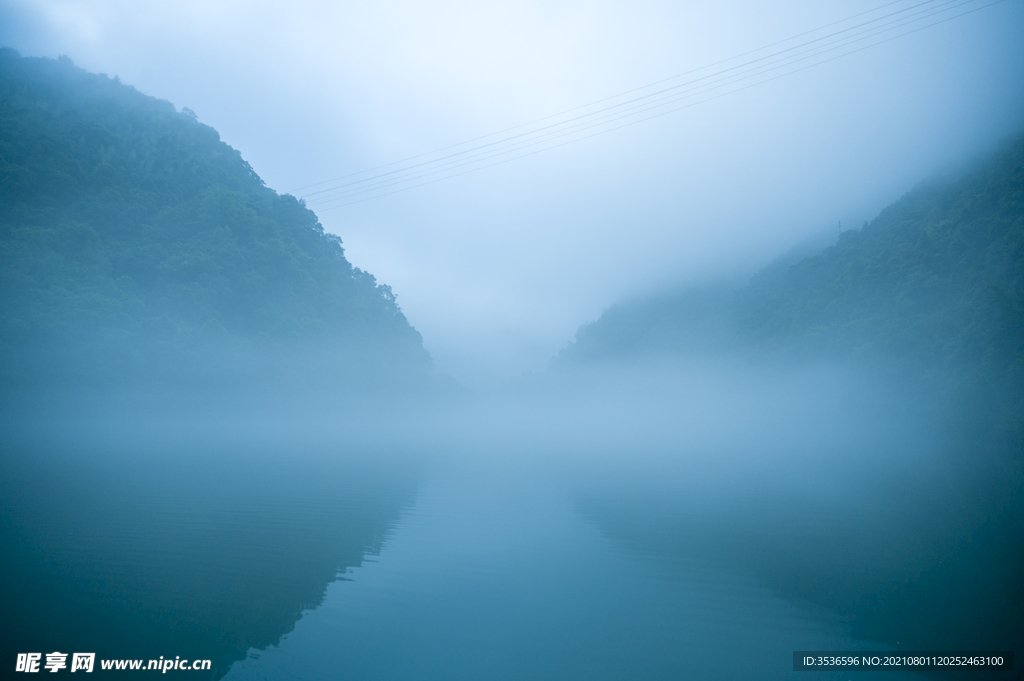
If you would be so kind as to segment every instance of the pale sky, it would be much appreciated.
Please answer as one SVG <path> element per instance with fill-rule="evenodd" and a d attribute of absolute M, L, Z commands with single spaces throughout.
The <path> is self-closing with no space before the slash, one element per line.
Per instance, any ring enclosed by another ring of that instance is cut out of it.
<path fill-rule="evenodd" d="M 310 203 L 327 230 L 341 235 L 350 261 L 389 284 L 441 370 L 470 384 L 542 369 L 579 327 L 619 300 L 673 285 L 747 275 L 801 238 L 842 221 L 844 228 L 859 226 L 926 176 L 969 159 L 1024 128 L 1024 4 L 1017 0 L 823 2 L 516 2 L 261 2 L 0 0 L 0 43 L 29 56 L 67 56 L 84 69 L 118 76 L 142 92 L 191 109 L 243 155 L 269 186 L 282 193 L 451 145 L 593 102 L 806 33 L 804 37 L 725 63 L 724 68 L 809 41 L 836 45 L 832 51 L 756 77 L 684 102 L 688 108 L 513 161 L 353 205 Z M 829 42 L 857 35 L 864 39 L 845 48 Z"/>

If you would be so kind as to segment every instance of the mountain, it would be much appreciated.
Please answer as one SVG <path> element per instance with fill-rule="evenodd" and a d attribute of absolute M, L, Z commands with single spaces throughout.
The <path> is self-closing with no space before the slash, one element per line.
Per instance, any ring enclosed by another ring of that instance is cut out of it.
<path fill-rule="evenodd" d="M 431 363 L 420 336 L 403 315 L 389 287 L 347 262 L 340 238 L 325 232 L 315 215 L 301 201 L 268 188 L 241 156 L 190 111 L 143 94 L 116 79 L 79 70 L 69 59 L 24 58 L 11 49 L 0 49 L 0 375 L 6 385 L 75 384 L 82 382 L 252 380 L 299 375 L 342 387 L 383 375 L 426 374 Z"/>
<path fill-rule="evenodd" d="M 694 556 L 728 555 L 769 589 L 794 603 L 815 605 L 840 616 L 856 638 L 904 650 L 1018 647 L 1024 635 L 1024 330 L 1024 137 L 1017 137 L 955 178 L 921 183 L 860 229 L 834 233 L 817 251 L 798 248 L 772 262 L 740 286 L 676 291 L 611 307 L 596 321 L 580 328 L 573 343 L 554 361 L 555 377 L 584 379 L 585 390 L 608 389 L 652 412 L 650 430 L 677 428 L 683 433 L 648 470 L 687 480 L 688 487 L 641 483 L 643 429 L 623 447 L 622 479 L 636 480 L 636 491 L 614 497 L 596 487 L 583 493 L 578 507 L 608 533 L 647 555 L 663 555 L 665 565 L 690 565 Z M 738 482 L 757 475 L 759 483 L 740 482 L 730 500 L 702 506 L 704 488 L 716 485 L 711 462 L 720 458 Z M 806 392 L 777 377 L 807 374 L 826 377 L 827 390 Z M 658 381 L 631 385 L 606 368 L 653 369 Z M 763 483 L 774 503 L 758 507 L 756 485 Z M 778 517 L 767 508 L 798 508 L 804 499 L 809 506 Z M 715 441 L 734 437 L 742 457 Z M 722 530 L 699 530 L 720 513 Z M 828 518 L 819 534 L 809 529 L 818 515 Z M 840 393 L 845 401 L 839 410 L 827 406 Z M 675 385 L 690 399 L 671 401 Z M 790 438 L 818 432 L 806 445 Z M 753 377 L 737 391 L 735 375 Z M 704 427 L 715 429 L 716 438 L 702 438 Z M 803 401 L 822 397 L 821 409 Z M 939 672 L 933 678 L 959 678 Z"/>
<path fill-rule="evenodd" d="M 629 360 L 652 354 L 673 355 L 743 352 L 772 357 L 881 361 L 919 368 L 975 367 L 1016 374 L 1024 373 L 1024 136 L 1003 144 L 993 156 L 953 181 L 923 183 L 888 207 L 861 229 L 842 232 L 831 246 L 809 257 L 783 256 L 760 271 L 739 289 L 689 290 L 613 306 L 596 321 L 580 328 L 574 341 L 557 359 L 556 364 L 585 364 L 603 360 Z"/>

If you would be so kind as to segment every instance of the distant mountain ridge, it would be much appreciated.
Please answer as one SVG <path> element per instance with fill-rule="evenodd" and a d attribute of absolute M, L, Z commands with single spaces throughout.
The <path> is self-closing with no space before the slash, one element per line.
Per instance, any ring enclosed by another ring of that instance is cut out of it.
<path fill-rule="evenodd" d="M 781 258 L 764 268 L 738 290 L 691 290 L 613 306 L 594 322 L 580 328 L 573 343 L 555 360 L 560 365 L 636 359 L 642 356 L 749 352 L 776 357 L 823 357 L 841 359 L 874 359 L 934 367 L 976 366 L 1020 373 L 1024 370 L 1024 136 L 1004 143 L 994 156 L 953 182 L 921 184 L 882 212 L 862 229 L 842 232 L 834 244 L 816 255 L 795 259 Z"/>
<path fill-rule="evenodd" d="M 792 253 L 776 259 L 740 286 L 675 291 L 610 307 L 597 321 L 580 327 L 574 342 L 553 361 L 556 376 L 592 376 L 628 398 L 640 391 L 615 381 L 629 370 L 646 369 L 667 383 L 648 382 L 654 395 L 673 394 L 662 386 L 682 385 L 692 400 L 657 405 L 651 423 L 685 424 L 687 436 L 666 448 L 665 459 L 649 470 L 693 480 L 695 497 L 707 483 L 701 460 L 731 457 L 728 447 L 700 435 L 706 413 L 721 431 L 749 432 L 751 439 L 734 446 L 745 452 L 736 469 L 759 466 L 766 481 L 808 451 L 841 482 L 826 488 L 817 484 L 829 476 L 802 469 L 793 475 L 809 487 L 780 493 L 788 498 L 839 500 L 828 532 L 811 538 L 804 523 L 810 509 L 778 521 L 783 530 L 758 529 L 735 541 L 735 551 L 767 588 L 798 603 L 813 603 L 841 616 L 857 639 L 883 642 L 897 649 L 969 647 L 968 640 L 1018 649 L 1024 631 L 1024 355 L 1024 136 L 1005 142 L 996 152 L 954 180 L 922 182 L 860 229 L 833 234 L 833 243 L 813 254 Z M 659 480 L 608 503 L 598 490 L 580 504 L 607 532 L 671 563 L 715 552 L 700 545 L 728 544 L 731 531 L 693 532 L 708 515 L 736 513 L 736 527 L 762 521 L 746 487 L 710 513 Z M 778 385 L 778 375 L 799 376 L 807 372 L 827 378 L 830 391 L 851 396 L 871 385 L 869 400 L 877 415 L 858 422 L 873 443 L 845 447 L 831 432 L 863 408 L 850 401 L 835 416 L 802 405 L 792 421 L 734 389 L 722 416 L 703 406 L 737 375 L 755 377 L 743 386 L 755 396 L 769 383 L 773 402 L 792 403 L 803 389 Z M 773 437 L 818 428 L 830 433 L 811 444 L 772 448 Z M 621 470 L 625 477 L 642 464 L 642 447 L 629 443 Z M 842 525 L 868 518 L 877 523 L 875 531 L 845 531 Z M 795 545 L 817 547 L 824 559 L 796 559 Z M 912 438 L 895 436 L 894 424 L 915 424 Z M 676 517 L 659 532 L 656 517 Z M 865 494 L 848 492 L 866 479 Z M 780 541 L 789 531 L 800 539 Z M 716 372 L 701 372 L 705 360 Z"/>
<path fill-rule="evenodd" d="M 396 372 L 429 370 L 430 358 L 387 287 L 346 261 L 340 238 L 324 232 L 314 213 L 293 197 L 269 190 L 241 155 L 187 110 L 142 94 L 114 78 L 88 73 L 66 59 L 24 58 L 8 48 L 0 50 L 0 374 L 7 382 L 30 383 L 78 374 L 189 373 L 200 376 L 213 371 L 257 374 L 278 358 L 290 357 L 278 368 L 285 373 L 299 370 L 309 356 L 311 374 L 322 376 L 356 368 Z"/>

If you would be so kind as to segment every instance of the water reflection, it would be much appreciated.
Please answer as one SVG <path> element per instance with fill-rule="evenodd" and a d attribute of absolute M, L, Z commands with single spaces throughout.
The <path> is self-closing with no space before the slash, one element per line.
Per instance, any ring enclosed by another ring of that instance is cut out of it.
<path fill-rule="evenodd" d="M 671 456 L 622 451 L 604 458 L 598 467 L 593 462 L 568 468 L 565 474 L 580 513 L 626 550 L 653 557 L 669 570 L 685 575 L 697 565 L 710 569 L 743 570 L 775 594 L 801 607 L 822 608 L 845 619 L 855 639 L 879 641 L 901 650 L 1018 650 L 1024 637 L 1024 592 L 1021 508 L 1011 467 L 1001 477 L 984 470 L 986 452 L 978 442 L 954 447 L 954 436 L 909 442 L 888 432 L 889 440 L 870 447 L 855 439 L 846 448 L 819 442 L 766 443 L 750 449 L 760 461 L 720 446 L 692 450 L 682 446 Z M 732 479 L 724 485 L 716 474 Z"/>
<path fill-rule="evenodd" d="M 232 678 L 472 679 L 789 678 L 793 650 L 1017 648 L 1022 633 L 1019 471 L 992 485 L 1000 461 L 973 444 L 937 427 L 939 409 L 882 385 L 834 371 L 755 372 L 691 367 L 634 382 L 600 376 L 581 386 L 415 405 L 405 414 L 389 403 L 373 417 L 337 420 L 335 408 L 297 409 L 276 425 L 240 417 L 231 429 L 203 427 L 193 439 L 172 437 L 175 424 L 196 424 L 200 415 L 146 425 L 134 439 L 98 436 L 7 441 L 0 465 L 4 653 L 94 650 L 106 658 L 207 657 Z"/>
<path fill-rule="evenodd" d="M 289 636 L 266 651 L 257 651 L 232 667 L 228 679 L 308 679 L 325 677 L 359 679 L 570 679 L 790 678 L 793 649 L 846 649 L 871 647 L 850 637 L 847 625 L 836 616 L 795 607 L 759 585 L 756 576 L 732 567 L 693 564 L 685 571 L 671 570 L 642 552 L 626 550 L 576 514 L 572 498 L 545 467 L 507 463 L 438 470 L 423 487 L 414 507 L 398 524 L 378 560 L 349 572 L 350 581 L 331 584 L 322 607 L 306 613 Z"/>
<path fill-rule="evenodd" d="M 139 445 L 6 445 L 0 463 L 2 574 L 4 665 L 19 652 L 91 651 L 99 658 L 209 658 L 217 676 L 251 647 L 267 647 L 291 629 L 303 610 L 320 604 L 326 587 L 341 571 L 361 564 L 366 555 L 378 552 L 389 527 L 415 495 L 416 467 L 383 452 L 338 446 L 287 450 L 250 443 L 233 448 Z"/>

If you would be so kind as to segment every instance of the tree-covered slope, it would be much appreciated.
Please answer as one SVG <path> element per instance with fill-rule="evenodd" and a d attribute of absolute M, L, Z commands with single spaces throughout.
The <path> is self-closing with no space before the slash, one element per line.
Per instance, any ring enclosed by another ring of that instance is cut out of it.
<path fill-rule="evenodd" d="M 597 321 L 581 328 L 574 343 L 561 355 L 560 362 L 631 358 L 650 353 L 677 354 L 749 350 L 776 356 L 885 360 L 930 367 L 973 366 L 1020 372 L 1024 358 L 1024 137 L 1005 144 L 993 157 L 953 182 L 922 184 L 890 206 L 862 229 L 843 232 L 835 243 L 817 255 L 800 259 L 782 258 L 765 268 L 738 290 L 691 291 L 613 307 Z"/>
<path fill-rule="evenodd" d="M 190 111 L 142 94 L 115 78 L 87 73 L 67 60 L 23 58 L 11 49 L 0 50 L 0 360 L 6 381 L 31 382 L 76 372 L 193 371 L 236 364 L 239 371 L 256 371 L 268 356 L 309 357 L 311 362 L 331 361 L 338 370 L 369 364 L 420 371 L 430 364 L 418 333 L 408 324 L 389 289 L 347 262 L 339 238 L 325 233 L 314 213 L 293 197 L 269 190 L 238 152 L 222 142 L 215 130 L 198 122 Z"/>
<path fill-rule="evenodd" d="M 685 385 L 681 401 L 659 381 L 638 384 L 667 403 L 653 418 L 686 434 L 668 446 L 655 471 L 688 479 L 693 487 L 650 484 L 611 502 L 594 492 L 579 505 L 609 533 L 673 564 L 723 551 L 780 596 L 802 604 L 813 603 L 843 617 L 855 637 L 903 649 L 1014 648 L 1024 639 L 1024 272 L 1024 137 L 1012 141 L 956 179 L 919 185 L 860 229 L 832 235 L 833 243 L 816 254 L 782 256 L 738 287 L 683 291 L 613 306 L 593 324 L 585 325 L 554 363 L 558 368 L 591 368 L 606 362 L 632 369 L 647 359 L 657 376 Z M 736 494 L 718 508 L 701 506 L 703 487 L 716 485 L 705 458 L 736 469 Z M 777 509 L 808 502 L 806 509 L 781 515 L 750 502 L 758 493 L 743 482 L 747 469 L 757 471 L 767 489 L 781 482 Z M 829 391 L 807 393 L 776 376 L 802 376 L 805 362 L 828 380 Z M 742 393 L 732 388 L 727 408 L 708 408 L 738 375 L 749 376 Z M 615 382 L 621 372 L 593 372 L 619 393 L 640 394 L 632 384 Z M 631 441 L 624 451 L 623 476 L 644 463 Z M 670 361 L 683 357 L 712 358 L 716 373 L 703 372 L 702 362 Z M 809 518 L 818 513 L 827 518 L 820 534 L 809 533 Z M 718 512 L 724 519 L 721 532 L 699 530 Z M 858 397 L 834 409 L 835 394 Z M 714 438 L 702 438 L 705 418 L 716 431 Z M 742 458 L 728 451 L 734 430 Z M 817 371 L 834 362 L 851 371 Z M 811 407 L 808 395 L 823 398 L 822 408 Z M 792 474 L 778 472 L 797 461 Z"/>

